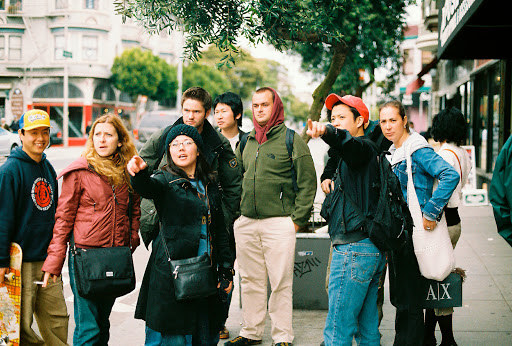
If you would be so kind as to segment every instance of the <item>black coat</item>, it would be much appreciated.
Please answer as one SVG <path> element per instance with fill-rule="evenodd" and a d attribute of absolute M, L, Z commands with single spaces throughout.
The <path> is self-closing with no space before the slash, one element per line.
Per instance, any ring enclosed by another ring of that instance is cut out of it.
<path fill-rule="evenodd" d="M 338 166 L 339 177 L 335 183 L 335 189 L 343 190 L 333 204 L 330 218 L 328 222 L 328 230 L 333 244 L 345 244 L 359 241 L 369 236 L 364 228 L 365 218 L 370 218 L 374 215 L 379 196 L 379 171 L 377 158 L 378 154 L 377 150 L 370 140 L 364 137 L 352 137 L 348 131 L 337 129 L 328 124 L 327 131 L 321 138 L 329 145 L 331 150 L 339 157 Z M 331 193 L 337 195 L 336 191 Z M 363 215 L 358 211 L 362 211 Z"/>
<path fill-rule="evenodd" d="M 136 318 L 145 320 L 148 327 L 164 334 L 173 334 L 186 335 L 194 333 L 197 323 L 197 315 L 200 309 L 208 309 L 212 331 L 219 331 L 225 318 L 221 301 L 218 295 L 214 295 L 206 299 L 191 301 L 184 301 L 178 302 L 175 297 L 170 265 L 162 241 L 162 234 L 165 239 L 172 259 L 183 259 L 197 256 L 203 216 L 208 219 L 208 206 L 199 197 L 197 190 L 192 186 L 189 180 L 172 174 L 166 171 L 159 171 L 150 178 L 147 168 L 132 178 L 132 184 L 135 189 L 142 197 L 153 199 L 160 218 L 161 226 L 161 232 L 153 242 L 151 255 L 144 276 L 135 313 Z M 208 227 L 208 231 L 211 236 L 213 249 L 212 254 L 213 265 L 216 269 L 218 264 L 232 263 L 232 255 L 229 248 L 228 235 L 224 222 L 220 199 L 220 193 L 216 183 L 211 183 L 206 186 L 206 194 L 211 215 L 211 222 Z"/>

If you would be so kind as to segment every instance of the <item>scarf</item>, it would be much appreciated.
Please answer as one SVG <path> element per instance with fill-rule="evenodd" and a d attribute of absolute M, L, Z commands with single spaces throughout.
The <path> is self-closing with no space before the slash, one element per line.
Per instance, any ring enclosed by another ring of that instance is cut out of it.
<path fill-rule="evenodd" d="M 283 104 L 279 96 L 275 90 L 271 88 L 268 89 L 271 89 L 274 95 L 274 99 L 272 113 L 269 120 L 263 127 L 256 122 L 253 111 L 253 123 L 255 130 L 255 137 L 259 144 L 262 144 L 267 141 L 267 132 L 273 127 L 279 125 L 284 122 L 284 111 Z"/>

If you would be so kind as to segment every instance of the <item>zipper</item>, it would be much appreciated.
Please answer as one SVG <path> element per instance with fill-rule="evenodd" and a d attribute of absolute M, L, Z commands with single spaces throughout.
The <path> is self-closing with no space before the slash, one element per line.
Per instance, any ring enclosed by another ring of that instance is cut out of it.
<path fill-rule="evenodd" d="M 281 184 L 280 186 L 280 190 L 279 199 L 281 200 L 283 212 L 285 211 L 284 207 L 283 194 L 283 188 Z"/>
<path fill-rule="evenodd" d="M 259 144 L 256 153 L 255 160 L 254 175 L 254 179 L 253 177 L 254 183 L 253 193 L 254 201 L 254 209 L 256 217 L 257 219 L 258 212 L 257 214 L 256 197 L 256 179 L 257 165 L 257 161 L 259 153 L 260 146 Z"/>
<path fill-rule="evenodd" d="M 113 206 L 113 220 L 112 237 L 111 241 L 112 243 L 112 247 L 114 247 L 114 234 L 116 227 L 115 228 L 116 212 L 116 205 L 118 205 L 119 204 L 117 198 L 114 185 L 112 185 L 112 190 L 115 203 Z M 129 230 L 129 235 L 131 238 L 131 230 Z"/>

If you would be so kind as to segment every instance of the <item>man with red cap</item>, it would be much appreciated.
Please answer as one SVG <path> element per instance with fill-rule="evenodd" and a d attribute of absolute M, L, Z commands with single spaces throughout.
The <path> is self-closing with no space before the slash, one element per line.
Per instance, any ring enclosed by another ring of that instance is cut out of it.
<path fill-rule="evenodd" d="M 338 345 L 350 345 L 357 334 L 359 344 L 380 345 L 380 334 L 378 328 L 377 293 L 380 277 L 385 265 L 385 256 L 371 241 L 365 226 L 367 216 L 375 214 L 380 191 L 374 187 L 379 184 L 378 147 L 364 136 L 364 124 L 368 121 L 369 111 L 360 98 L 348 95 L 343 97 L 335 96 L 326 101 L 327 108 L 331 110 L 331 118 L 337 127 L 308 120 L 307 134 L 313 138 L 321 137 L 339 156 L 338 172 L 334 185 L 334 191 L 344 190 L 333 199 L 328 220 L 328 229 L 333 247 L 328 289 L 329 307 L 324 333 L 325 346 Z"/>
<path fill-rule="evenodd" d="M 296 233 L 299 228 L 307 224 L 316 192 L 316 175 L 313 161 L 308 146 L 300 136 L 293 132 L 293 152 L 290 160 L 286 143 L 287 129 L 284 123 L 284 115 L 283 104 L 277 92 L 271 88 L 265 87 L 257 90 L 252 99 L 253 124 L 255 128 L 249 133 L 243 151 L 239 145 L 235 153 L 244 172 L 242 186 L 241 215 L 234 223 L 237 259 L 241 278 L 241 289 L 244 325 L 238 337 L 225 343 L 225 345 L 252 345 L 261 343 L 264 331 L 267 308 L 267 276 L 270 283 L 272 292 L 268 301 L 268 310 L 272 323 L 271 335 L 277 346 L 291 345 L 294 338 L 292 326 L 292 291 Z"/>

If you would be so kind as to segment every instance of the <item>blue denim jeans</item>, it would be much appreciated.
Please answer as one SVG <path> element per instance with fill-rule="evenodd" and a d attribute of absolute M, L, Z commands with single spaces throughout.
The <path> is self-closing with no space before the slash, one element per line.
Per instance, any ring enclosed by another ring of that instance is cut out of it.
<path fill-rule="evenodd" d="M 325 346 L 341 345 L 351 346 L 353 338 L 361 345 L 380 345 L 380 334 L 378 328 L 377 292 L 380 277 L 385 265 L 385 257 L 368 238 L 358 242 L 334 246 L 329 281 L 329 308 L 324 331 Z"/>
<path fill-rule="evenodd" d="M 109 317 L 113 306 L 115 302 L 115 298 L 106 298 L 98 297 L 98 299 L 91 300 L 81 297 L 77 291 L 75 277 L 73 254 L 69 251 L 69 257 L 68 264 L 69 270 L 70 284 L 74 297 L 74 313 L 75 327 L 73 335 L 73 345 L 108 345 L 110 324 Z"/>

